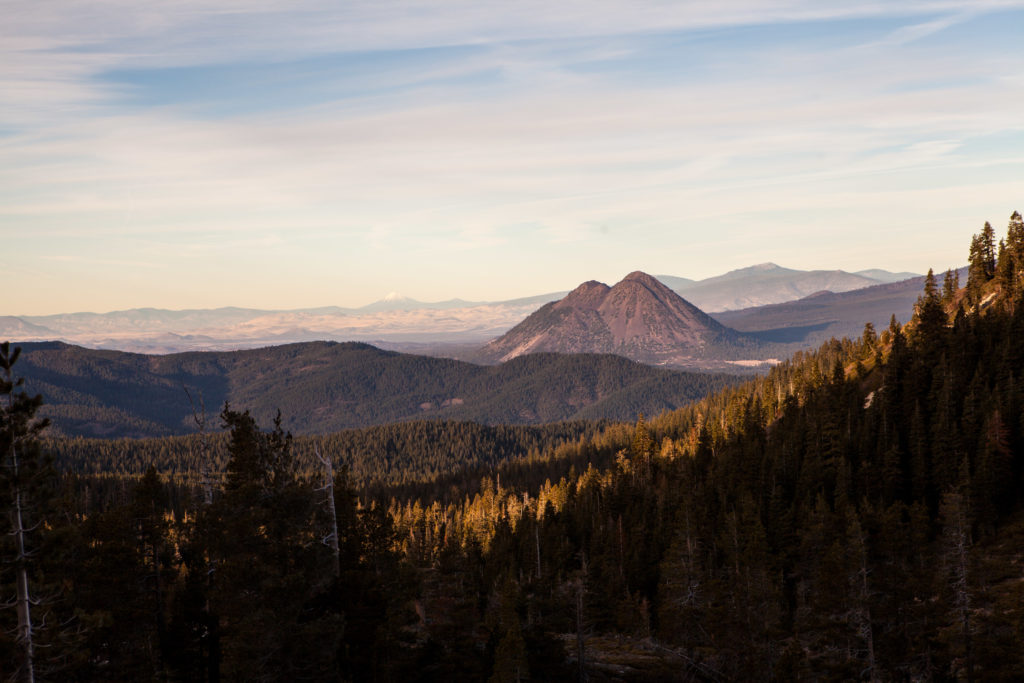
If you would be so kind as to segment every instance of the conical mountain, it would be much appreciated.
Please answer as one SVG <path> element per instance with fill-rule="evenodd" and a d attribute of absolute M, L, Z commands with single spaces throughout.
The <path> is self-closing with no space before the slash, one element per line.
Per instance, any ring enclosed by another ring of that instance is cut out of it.
<path fill-rule="evenodd" d="M 717 322 L 650 275 L 636 270 L 613 287 L 594 281 L 586 281 L 561 300 L 547 304 L 504 335 L 484 346 L 483 355 L 490 361 L 504 361 L 527 353 L 544 352 L 577 353 L 613 353 L 647 363 L 672 364 L 688 364 L 697 359 L 733 357 L 742 347 L 748 347 L 752 342 L 743 335 Z"/>

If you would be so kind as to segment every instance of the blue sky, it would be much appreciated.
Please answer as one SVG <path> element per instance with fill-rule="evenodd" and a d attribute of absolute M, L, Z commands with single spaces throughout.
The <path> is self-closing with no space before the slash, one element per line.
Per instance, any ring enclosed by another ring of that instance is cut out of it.
<path fill-rule="evenodd" d="M 962 264 L 971 233 L 989 219 L 1001 232 L 1011 212 L 1024 206 L 1024 2 L 852 2 L 727 0 L 715 2 L 490 2 L 294 1 L 137 3 L 133 0 L 4 2 L 0 52 L 0 266 L 12 287 L 0 314 L 32 314 L 154 306 L 163 308 L 358 306 L 395 291 L 423 300 L 499 300 L 570 288 L 589 278 L 613 283 L 632 270 L 700 278 L 767 260 L 796 268 L 922 270 Z"/>

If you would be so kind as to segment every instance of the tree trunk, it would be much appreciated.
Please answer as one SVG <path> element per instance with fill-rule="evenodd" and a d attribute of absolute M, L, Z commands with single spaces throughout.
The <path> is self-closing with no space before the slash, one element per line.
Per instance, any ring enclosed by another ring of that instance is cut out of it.
<path fill-rule="evenodd" d="M 20 443 L 27 443 L 29 449 L 42 430 L 49 424 L 48 420 L 34 421 L 34 414 L 41 402 L 41 397 L 15 402 L 16 388 L 22 385 L 23 379 L 14 380 L 11 367 L 20 355 L 20 348 L 15 348 L 13 353 L 9 353 L 9 343 L 0 343 L 0 364 L 4 375 L 0 383 L 7 398 L 7 405 L 0 412 L 0 428 L 4 433 L 8 461 L 3 467 L 9 468 L 11 489 L 11 506 L 8 511 L 11 525 L 10 535 L 14 537 L 16 554 L 14 560 L 16 579 L 15 607 L 17 615 L 16 643 L 20 651 L 20 664 L 16 673 L 17 680 L 35 683 L 35 657 L 34 630 L 31 613 L 32 603 L 28 577 L 28 554 L 26 550 L 25 499 L 29 489 L 23 481 L 18 450 Z M 29 459 L 33 456 L 30 449 L 24 456 Z M 18 392 L 19 399 L 25 397 L 24 392 Z"/>
<path fill-rule="evenodd" d="M 13 533 L 16 544 L 17 581 L 16 608 L 18 620 L 17 641 L 22 650 L 22 664 L 18 679 L 30 683 L 34 683 L 34 655 L 33 628 L 31 618 L 31 599 L 29 591 L 26 563 L 27 557 L 25 550 L 25 533 L 22 514 L 22 497 L 18 473 L 17 453 L 12 442 L 10 450 L 16 489 L 14 496 L 14 507 L 11 512 Z"/>
<path fill-rule="evenodd" d="M 334 474 L 333 465 L 329 457 L 325 457 L 320 453 L 319 446 L 314 445 L 314 450 L 317 457 L 325 469 L 326 483 L 323 488 L 326 492 L 326 503 L 330 525 L 330 533 L 326 540 L 332 552 L 332 568 L 334 578 L 340 578 L 340 560 L 339 537 L 334 491 Z"/>

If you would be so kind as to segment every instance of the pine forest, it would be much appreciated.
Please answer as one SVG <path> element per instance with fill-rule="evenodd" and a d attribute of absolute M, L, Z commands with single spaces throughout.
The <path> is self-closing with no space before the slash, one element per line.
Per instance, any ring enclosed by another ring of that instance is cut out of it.
<path fill-rule="evenodd" d="M 257 418 L 249 405 L 204 406 L 200 390 L 191 391 L 193 434 L 141 439 L 95 439 L 55 436 L 39 413 L 48 398 L 25 393 L 15 344 L 0 346 L 0 493 L 4 510 L 0 670 L 13 680 L 108 681 L 749 681 L 759 680 L 1024 681 L 1024 220 L 1015 212 L 1002 240 L 988 223 L 970 240 L 968 278 L 929 273 L 912 318 L 799 353 L 752 380 L 713 383 L 714 393 L 678 409 L 619 422 L 580 419 L 536 425 L 417 420 L 294 438 L 282 425 L 287 416 Z"/>

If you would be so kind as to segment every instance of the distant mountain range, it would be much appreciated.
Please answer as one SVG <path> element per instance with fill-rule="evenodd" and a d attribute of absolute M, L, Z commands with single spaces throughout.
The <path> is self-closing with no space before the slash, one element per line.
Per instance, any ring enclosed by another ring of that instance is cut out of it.
<path fill-rule="evenodd" d="M 329 307 L 280 311 L 236 308 L 190 310 L 134 309 L 101 314 L 79 313 L 42 316 L 0 317 L 0 339 L 19 341 L 57 340 L 89 347 L 149 353 L 168 353 L 195 350 L 232 350 L 317 340 L 387 342 L 394 344 L 451 343 L 479 344 L 501 334 L 543 303 L 559 296 L 555 294 L 494 303 L 467 304 L 464 308 L 445 308 L 455 302 L 424 304 L 407 299 L 377 302 L 361 309 Z"/>
<path fill-rule="evenodd" d="M 20 339 L 33 339 L 37 338 L 46 339 L 56 335 L 56 332 L 46 327 L 28 322 L 24 319 L 12 316 L 0 316 L 0 338 L 17 340 Z"/>
<path fill-rule="evenodd" d="M 658 276 L 659 279 L 693 304 L 705 311 L 712 312 L 741 309 L 796 300 L 823 291 L 839 293 L 890 282 L 916 277 L 915 273 L 892 273 L 878 269 L 850 273 L 839 270 L 825 270 L 803 271 L 784 268 L 773 263 L 766 263 L 731 271 L 722 275 L 696 281 L 668 276 Z"/>
<path fill-rule="evenodd" d="M 434 353 L 451 353 L 452 344 L 472 349 L 507 332 L 544 304 L 561 299 L 568 292 L 556 292 L 506 301 L 484 302 L 456 299 L 432 303 L 422 302 L 394 293 L 361 308 L 324 307 L 288 310 L 264 310 L 233 307 L 179 311 L 147 308 L 101 313 L 75 313 L 39 316 L 0 316 L 0 339 L 19 341 L 59 340 L 83 346 L 150 353 L 168 353 L 192 350 L 232 350 L 315 340 L 364 341 L 387 347 Z M 657 278 L 702 311 L 720 311 L 789 301 L 825 290 L 840 292 L 898 279 L 913 274 L 875 270 L 847 273 L 840 271 L 798 271 L 767 263 L 699 281 L 666 275 Z"/>
<path fill-rule="evenodd" d="M 925 277 L 918 277 L 841 293 L 821 292 L 796 301 L 711 314 L 717 321 L 766 342 L 792 345 L 793 349 L 818 345 L 830 338 L 857 337 L 862 333 L 865 323 L 870 322 L 879 330 L 888 325 L 893 314 L 901 323 L 909 321 L 914 311 L 914 304 L 923 291 Z M 961 282 L 966 282 L 967 268 L 957 271 Z"/>
<path fill-rule="evenodd" d="M 422 302 L 402 295 L 396 292 L 391 292 L 382 299 L 357 309 L 335 309 L 339 312 L 348 313 L 369 313 L 387 311 L 440 310 L 458 309 L 486 305 L 486 302 L 472 302 L 459 299 L 454 299 L 438 302 Z"/>
<path fill-rule="evenodd" d="M 888 283 L 901 281 L 917 277 L 923 277 L 919 274 L 910 272 L 894 272 L 878 269 L 868 269 L 855 272 L 854 275 L 859 275 L 873 279 L 883 283 Z"/>
<path fill-rule="evenodd" d="M 881 330 L 894 314 L 902 323 L 910 320 L 926 279 L 922 276 L 838 293 L 820 291 L 798 300 L 707 315 L 664 284 L 666 278 L 635 272 L 613 287 L 596 282 L 586 282 L 561 300 L 546 305 L 501 337 L 486 344 L 474 358 L 490 363 L 538 351 L 616 353 L 640 362 L 688 368 L 755 368 L 788 356 L 799 349 L 817 346 L 831 337 L 859 337 L 868 321 Z M 748 281 L 753 273 L 747 268 L 733 279 L 738 282 Z M 778 267 L 767 265 L 759 269 L 781 277 Z M 960 280 L 966 280 L 966 269 L 959 270 Z"/>
<path fill-rule="evenodd" d="M 110 350 L 94 350 L 58 342 L 27 343 L 19 370 L 27 379 L 28 391 L 42 393 L 48 402 L 44 410 L 62 434 L 93 436 L 157 436 L 186 433 L 194 429 L 185 388 L 202 396 L 213 413 L 226 401 L 252 410 L 261 423 L 268 423 L 280 407 L 289 428 L 302 434 L 416 419 L 470 420 L 488 424 L 527 424 L 585 418 L 634 419 L 638 413 L 654 414 L 678 406 L 738 380 L 730 376 L 681 372 L 650 367 L 660 365 L 684 369 L 748 371 L 834 336 L 858 336 L 868 320 L 881 329 L 893 314 L 908 321 L 923 287 L 923 277 L 838 293 L 820 292 L 796 301 L 708 315 L 666 286 L 662 280 L 638 271 L 613 286 L 588 281 L 557 301 L 546 303 L 500 337 L 463 353 L 462 358 L 495 365 L 485 366 L 450 358 L 398 353 L 359 343 L 305 342 L 247 350 L 147 355 Z M 63 324 L 115 330 L 144 328 L 149 320 L 190 325 L 225 318 L 260 330 L 246 309 L 177 312 L 142 309 L 105 315 L 81 314 L 58 316 Z M 29 335 L 39 332 L 36 323 L 7 318 L 0 321 Z M 301 313 L 313 317 L 325 312 L 312 310 Z M 536 300 L 516 304 L 536 308 Z"/>
<path fill-rule="evenodd" d="M 660 414 L 739 381 L 735 376 L 678 372 L 643 365 L 618 356 L 537 354 L 494 366 L 481 366 L 455 360 L 389 352 L 361 343 L 313 342 L 239 351 L 148 355 L 84 348 L 57 342 L 25 343 L 17 371 L 26 378 L 26 391 L 44 395 L 42 413 L 52 419 L 57 434 L 103 437 L 151 437 L 195 432 L 187 388 L 194 398 L 202 397 L 214 428 L 220 424 L 217 415 L 226 400 L 238 408 L 250 409 L 261 424 L 269 424 L 280 408 L 284 426 L 297 433 L 320 433 L 414 419 L 466 420 L 486 424 L 534 424 L 573 419 L 635 420 L 638 413 Z"/>
<path fill-rule="evenodd" d="M 681 297 L 658 279 L 637 270 L 612 287 L 594 280 L 584 283 L 557 302 L 548 303 L 501 337 L 487 344 L 481 352 L 482 359 L 489 361 L 506 361 L 529 353 L 546 352 L 573 353 L 614 353 L 643 363 L 682 366 L 697 365 L 708 359 L 734 358 L 744 353 L 756 353 L 759 344 L 753 339 L 724 326 Z"/>

